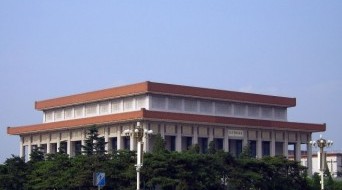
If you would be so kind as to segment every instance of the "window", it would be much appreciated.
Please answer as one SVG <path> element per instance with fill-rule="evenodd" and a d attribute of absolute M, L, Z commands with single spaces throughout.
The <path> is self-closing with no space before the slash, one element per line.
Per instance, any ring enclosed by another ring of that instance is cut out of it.
<path fill-rule="evenodd" d="M 212 107 L 212 102 L 208 101 L 200 101 L 200 112 L 203 113 L 212 113 L 213 107 L 212 109 L 213 105 Z"/>
<path fill-rule="evenodd" d="M 224 102 L 216 102 L 215 105 L 215 113 L 219 115 L 231 115 L 232 111 L 232 104 Z"/>
<path fill-rule="evenodd" d="M 83 117 L 83 113 L 84 115 L 83 110 L 83 106 L 77 106 L 79 107 L 75 107 L 75 117 L 78 118 Z"/>
<path fill-rule="evenodd" d="M 270 141 L 263 141 L 262 144 L 262 154 L 263 158 L 265 156 L 270 156 Z"/>
<path fill-rule="evenodd" d="M 180 111 L 182 108 L 182 100 L 181 98 L 171 97 L 169 99 L 168 105 L 168 109 L 172 110 L 176 110 Z"/>
<path fill-rule="evenodd" d="M 59 110 L 55 111 L 55 121 L 62 120 L 63 118 L 63 110 Z"/>
<path fill-rule="evenodd" d="M 246 105 L 240 104 L 234 104 L 234 115 L 243 116 L 245 115 L 246 111 Z"/>
<path fill-rule="evenodd" d="M 248 108 L 248 116 L 255 117 L 259 116 L 259 107 L 255 105 L 249 105 Z"/>
<path fill-rule="evenodd" d="M 136 98 L 136 107 L 139 111 L 141 108 L 145 108 L 146 106 L 146 100 L 145 102 L 146 98 L 145 97 L 147 96 L 139 96 L 137 97 Z"/>
<path fill-rule="evenodd" d="M 121 111 L 122 111 L 122 101 L 120 100 L 115 100 L 113 101 L 112 102 L 112 111 L 113 113 L 117 113 Z"/>
<path fill-rule="evenodd" d="M 275 118 L 277 119 L 281 119 L 285 120 L 286 118 L 286 109 L 284 108 L 275 108 L 274 110 Z"/>
<path fill-rule="evenodd" d="M 86 113 L 87 117 L 89 115 L 96 115 L 97 113 L 97 104 L 88 104 L 90 105 L 86 105 Z"/>
<path fill-rule="evenodd" d="M 163 96 L 152 96 L 152 108 L 159 109 L 165 109 L 166 107 L 166 98 Z"/>
<path fill-rule="evenodd" d="M 69 119 L 73 118 L 73 109 L 72 108 L 68 108 L 66 109 L 65 110 L 65 119 Z"/>
<path fill-rule="evenodd" d="M 124 101 L 124 111 L 129 111 L 134 109 L 133 103 L 134 105 L 134 99 L 132 98 L 125 98 Z"/>
<path fill-rule="evenodd" d="M 270 107 L 262 107 L 262 117 L 267 118 L 271 118 L 272 116 L 272 108 Z"/>
<path fill-rule="evenodd" d="M 45 121 L 48 122 L 54 121 L 53 120 L 53 111 L 47 111 L 49 112 L 45 112 Z"/>
<path fill-rule="evenodd" d="M 105 114 L 109 113 L 109 102 L 104 102 L 100 103 L 100 114 Z"/>
<path fill-rule="evenodd" d="M 185 99 L 184 102 L 184 110 L 190 112 L 197 112 L 197 101 L 193 99 Z"/>

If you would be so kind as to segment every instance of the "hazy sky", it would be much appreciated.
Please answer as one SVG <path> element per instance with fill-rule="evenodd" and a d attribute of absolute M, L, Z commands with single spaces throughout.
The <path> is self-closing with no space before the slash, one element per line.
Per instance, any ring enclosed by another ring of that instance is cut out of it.
<path fill-rule="evenodd" d="M 342 100 L 342 0 L 318 1 L 314 0 L 254 1 L 207 0 L 139 1 L 110 0 L 106 1 L 69 0 L 31 1 L 1 0 L 0 6 L 0 164 L 12 154 L 19 155 L 19 137 L 6 134 L 6 126 L 13 126 L 42 123 L 42 113 L 34 109 L 34 101 L 143 81 L 151 81 L 286 96 L 297 98 L 297 107 L 288 109 L 289 120 L 294 121 L 314 123 L 327 123 L 327 130 L 323 136 L 336 142 L 332 150 L 342 150 L 342 124 L 341 120 Z"/>

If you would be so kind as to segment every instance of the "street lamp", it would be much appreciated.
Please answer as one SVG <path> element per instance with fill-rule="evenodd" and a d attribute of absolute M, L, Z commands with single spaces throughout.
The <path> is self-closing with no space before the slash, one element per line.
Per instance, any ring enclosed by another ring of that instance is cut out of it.
<path fill-rule="evenodd" d="M 314 147 L 316 148 L 317 146 L 320 150 L 320 166 L 321 184 L 321 190 L 324 190 L 324 177 L 323 175 L 325 167 L 325 156 L 324 149 L 325 147 L 329 147 L 333 145 L 333 141 L 324 139 L 323 140 L 322 135 L 320 135 L 320 139 L 319 139 L 315 141 L 310 141 L 310 144 Z"/>
<path fill-rule="evenodd" d="M 130 136 L 136 138 L 137 142 L 137 164 L 134 166 L 136 166 L 137 178 L 137 190 L 140 190 L 140 170 L 143 165 L 143 140 L 144 136 L 145 138 L 151 135 L 153 132 L 154 131 L 145 129 L 142 127 L 140 122 L 137 122 L 137 124 L 134 128 L 133 130 L 129 129 L 124 130 L 123 132 L 126 136 Z"/>

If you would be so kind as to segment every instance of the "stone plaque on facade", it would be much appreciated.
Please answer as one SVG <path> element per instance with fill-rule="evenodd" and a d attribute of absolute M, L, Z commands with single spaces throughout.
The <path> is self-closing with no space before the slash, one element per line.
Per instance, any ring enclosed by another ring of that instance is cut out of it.
<path fill-rule="evenodd" d="M 125 125 L 121 127 L 122 131 L 120 132 L 124 133 L 122 132 L 126 130 L 126 129 L 130 129 L 132 128 L 128 125 Z M 123 133 L 123 135 L 124 135 L 124 134 Z"/>
<path fill-rule="evenodd" d="M 283 141 L 284 140 L 283 137 L 283 132 L 276 132 L 276 141 Z"/>
<path fill-rule="evenodd" d="M 223 128 L 214 128 L 214 136 L 217 137 L 223 137 L 224 136 L 224 132 Z"/>
<path fill-rule="evenodd" d="M 262 134 L 262 139 L 265 140 L 270 140 L 270 132 L 268 131 L 263 131 Z"/>
<path fill-rule="evenodd" d="M 57 141 L 59 139 L 59 135 L 61 134 L 57 133 L 52 133 L 51 136 L 51 140 Z"/>
<path fill-rule="evenodd" d="M 98 133 L 100 136 L 104 136 L 105 132 L 105 130 L 108 128 L 104 127 L 100 127 L 102 128 L 98 128 Z"/>
<path fill-rule="evenodd" d="M 296 142 L 296 134 L 294 133 L 289 133 L 289 142 Z"/>
<path fill-rule="evenodd" d="M 69 136 L 69 132 L 65 131 L 67 132 L 62 132 L 61 139 L 63 140 L 67 140 Z"/>
<path fill-rule="evenodd" d="M 42 137 L 42 141 L 44 142 L 48 142 L 50 140 L 49 135 L 50 134 L 43 134 Z"/>
<path fill-rule="evenodd" d="M 33 143 L 41 142 L 40 141 L 40 135 L 34 135 L 32 138 Z"/>
<path fill-rule="evenodd" d="M 199 135 L 202 136 L 207 136 L 208 134 L 208 132 L 207 127 L 200 127 L 198 128 L 199 132 Z"/>
<path fill-rule="evenodd" d="M 307 134 L 301 134 L 300 138 L 301 136 L 301 143 L 308 143 L 308 141 Z"/>
<path fill-rule="evenodd" d="M 76 130 L 72 131 L 72 138 L 81 138 L 81 136 L 82 130 Z"/>
<path fill-rule="evenodd" d="M 168 135 L 169 134 L 176 134 L 176 129 L 175 125 L 174 125 L 169 124 L 164 127 L 166 128 L 165 131 Z"/>
<path fill-rule="evenodd" d="M 185 135 L 192 135 L 192 130 L 191 126 L 182 126 L 182 134 Z"/>
<path fill-rule="evenodd" d="M 248 131 L 248 138 L 254 140 L 258 139 L 257 138 L 256 131 L 252 130 Z"/>
<path fill-rule="evenodd" d="M 244 135 L 243 130 L 228 130 L 228 136 L 231 137 L 243 137 Z"/>
<path fill-rule="evenodd" d="M 158 124 L 156 123 L 151 123 L 150 125 L 150 129 L 154 132 L 152 133 L 160 133 L 159 130 Z"/>
<path fill-rule="evenodd" d="M 31 141 L 31 137 L 30 136 L 26 136 L 25 138 L 24 136 L 24 143 L 29 143 Z"/>
<path fill-rule="evenodd" d="M 110 131 L 110 136 L 114 136 L 117 135 L 118 126 L 113 126 L 111 127 L 110 127 L 109 131 L 110 129 L 109 133 Z"/>

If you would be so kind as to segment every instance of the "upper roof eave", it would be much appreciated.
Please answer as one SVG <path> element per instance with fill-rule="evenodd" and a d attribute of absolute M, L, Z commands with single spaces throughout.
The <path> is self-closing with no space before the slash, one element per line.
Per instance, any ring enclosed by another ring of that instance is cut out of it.
<path fill-rule="evenodd" d="M 77 94 L 73 95 L 50 99 L 35 102 L 35 108 L 38 110 L 45 110 L 58 107 L 65 107 L 65 106 L 105 100 L 124 96 L 128 96 L 146 93 L 165 94 L 179 96 L 185 96 L 203 98 L 223 100 L 229 101 L 242 102 L 261 104 L 278 106 L 285 107 L 292 107 L 296 106 L 296 99 L 292 98 L 268 95 L 257 94 L 241 92 L 222 90 L 188 86 L 151 82 L 147 81 L 145 82 L 139 83 L 122 86 L 106 89 L 96 91 Z"/>

